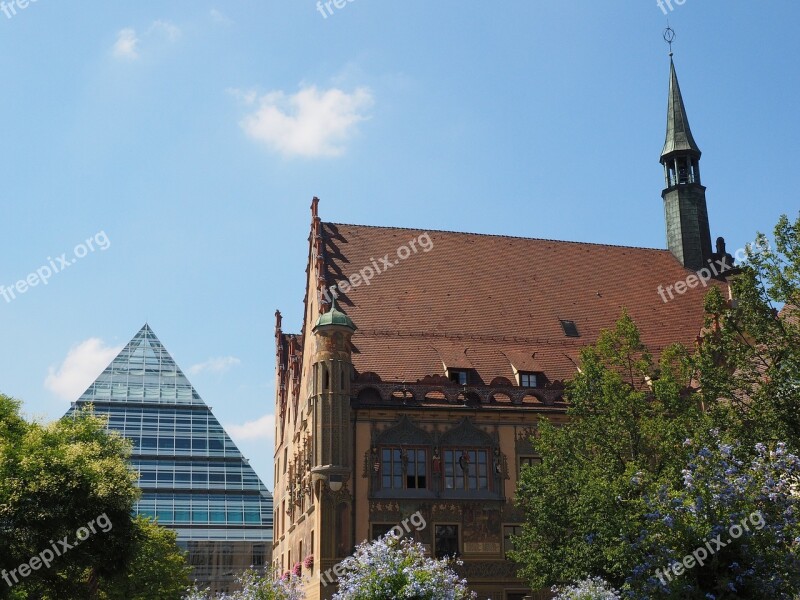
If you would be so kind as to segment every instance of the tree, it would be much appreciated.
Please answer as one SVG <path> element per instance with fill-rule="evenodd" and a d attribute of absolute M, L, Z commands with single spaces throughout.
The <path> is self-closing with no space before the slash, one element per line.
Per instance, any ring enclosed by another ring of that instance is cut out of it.
<path fill-rule="evenodd" d="M 129 470 L 126 460 L 131 447 L 124 438 L 105 432 L 105 422 L 87 412 L 46 425 L 25 422 L 19 415 L 19 403 L 2 395 L 0 401 L 2 421 L 0 441 L 0 522 L 4 523 L 0 536 L 0 557 L 9 574 L 6 583 L 27 591 L 33 598 L 86 599 L 89 582 L 123 569 L 129 557 L 132 526 L 130 515 L 138 492 L 135 486 L 136 474 Z M 26 577 L 18 567 L 44 552 L 50 564 L 33 571 Z M 12 588 L 3 584 L 0 595 Z M 98 519 L 110 526 L 101 528 Z"/>
<path fill-rule="evenodd" d="M 20 416 L 20 402 L 0 394 L 0 570 L 0 598 L 51 600 L 84 600 L 88 598 L 150 598 L 178 600 L 187 583 L 183 555 L 175 544 L 174 534 L 145 521 L 131 519 L 132 510 L 139 493 L 136 487 L 137 474 L 128 467 L 131 444 L 118 434 L 106 432 L 106 422 L 87 409 L 50 424 L 29 423 Z"/>
<path fill-rule="evenodd" d="M 718 600 L 742 598 L 753 600 L 794 599 L 800 590 L 800 499 L 800 459 L 787 451 L 785 444 L 779 443 L 771 450 L 761 444 L 751 450 L 736 444 L 726 444 L 715 430 L 711 444 L 702 444 L 690 439 L 684 444 L 693 450 L 682 474 L 682 486 L 676 489 L 660 488 L 653 493 L 645 492 L 646 522 L 633 542 L 634 555 L 644 557 L 627 579 L 626 588 L 634 592 L 630 597 L 683 600 L 712 598 Z"/>
<path fill-rule="evenodd" d="M 676 347 L 663 352 L 660 368 L 656 368 L 631 318 L 624 313 L 614 330 L 602 332 L 595 346 L 582 350 L 580 371 L 567 388 L 570 421 L 560 429 L 540 421 L 539 436 L 532 441 L 543 462 L 522 471 L 516 499 L 527 517 L 511 555 L 521 566 L 521 573 L 535 589 L 596 575 L 620 586 L 639 560 L 631 551 L 630 543 L 643 521 L 644 503 L 639 486 L 678 480 L 686 453 L 682 442 L 707 420 L 686 388 L 689 381 L 682 364 L 686 352 Z"/>
<path fill-rule="evenodd" d="M 752 447 L 759 442 L 778 439 L 786 441 L 796 451 L 800 451 L 800 309 L 800 217 L 792 223 L 783 215 L 774 229 L 774 248 L 770 246 L 764 234 L 758 234 L 755 247 L 747 248 L 747 262 L 732 282 L 734 302 L 730 302 L 715 288 L 706 299 L 707 323 L 703 342 L 694 362 L 700 397 L 715 417 L 721 428 L 730 429 L 732 436 Z"/>
<path fill-rule="evenodd" d="M 445 559 L 438 560 L 426 557 L 424 546 L 409 539 L 399 540 L 389 534 L 370 543 L 364 542 L 357 547 L 355 554 L 341 562 L 341 568 L 346 572 L 339 577 L 339 591 L 333 596 L 334 600 L 383 600 L 387 598 L 399 600 L 464 600 L 477 598 L 474 592 L 469 592 L 465 580 L 460 579 L 452 567 L 452 561 Z"/>
<path fill-rule="evenodd" d="M 595 346 L 582 352 L 581 369 L 567 389 L 571 422 L 559 430 L 544 423 L 534 444 L 543 457 L 543 463 L 523 471 L 516 499 L 527 514 L 513 557 L 521 563 L 522 573 L 537 587 L 596 576 L 608 580 L 627 598 L 733 599 L 795 598 L 800 590 L 798 551 L 800 536 L 796 516 L 800 476 L 796 457 L 800 446 L 800 268 L 800 218 L 792 224 L 783 216 L 775 230 L 775 249 L 769 248 L 762 234 L 732 282 L 733 301 L 729 301 L 715 286 L 706 297 L 706 324 L 701 344 L 693 354 L 677 346 L 662 352 L 659 369 L 655 369 L 634 325 L 624 314 L 614 331 L 603 333 Z M 702 565 L 693 553 L 703 546 L 709 555 Z"/>
<path fill-rule="evenodd" d="M 100 583 L 99 597 L 103 600 L 180 600 L 189 585 L 189 575 L 192 569 L 186 564 L 185 554 L 177 545 L 175 532 L 159 526 L 148 519 L 137 517 L 134 522 L 133 546 L 130 560 L 124 571 Z"/>

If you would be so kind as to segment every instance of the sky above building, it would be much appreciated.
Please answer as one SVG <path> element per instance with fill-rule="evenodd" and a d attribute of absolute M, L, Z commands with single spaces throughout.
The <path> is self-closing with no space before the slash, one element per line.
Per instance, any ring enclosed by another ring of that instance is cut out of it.
<path fill-rule="evenodd" d="M 0 391 L 21 399 L 28 416 L 46 420 L 60 417 L 142 325 L 148 322 L 266 483 L 271 488 L 274 397 L 274 310 L 283 310 L 285 331 L 299 331 L 302 317 L 311 199 L 318 195 L 324 221 L 486 233 L 660 248 L 666 247 L 661 191 L 664 181 L 659 159 L 665 133 L 669 62 L 662 34 L 668 20 L 676 32 L 675 61 L 694 136 L 703 151 L 702 172 L 708 198 L 712 237 L 725 236 L 731 252 L 773 227 L 782 212 L 797 216 L 800 180 L 797 115 L 800 6 L 795 3 L 665 0 L 523 2 L 497 3 L 341 1 L 140 2 L 128 3 L 6 0 L 0 4 L 0 66 L 4 98 L 0 132 L 3 250 L 0 262 Z"/>

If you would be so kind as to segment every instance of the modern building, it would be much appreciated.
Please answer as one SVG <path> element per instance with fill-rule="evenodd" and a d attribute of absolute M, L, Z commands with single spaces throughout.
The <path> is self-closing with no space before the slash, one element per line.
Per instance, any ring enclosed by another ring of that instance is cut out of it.
<path fill-rule="evenodd" d="M 69 414 L 91 403 L 96 414 L 108 416 L 108 429 L 118 432 L 133 442 L 132 468 L 138 471 L 142 496 L 136 506 L 136 513 L 156 519 L 160 524 L 176 531 L 179 543 L 188 553 L 194 579 L 214 592 L 234 591 L 234 575 L 248 568 L 270 566 L 273 535 L 273 516 L 272 497 L 257 475 L 149 326 L 145 324 L 142 328 L 72 407 Z"/>
<path fill-rule="evenodd" d="M 276 473 L 274 566 L 282 571 L 305 563 L 308 599 L 330 598 L 335 590 L 335 566 L 362 540 L 375 538 L 419 512 L 426 525 L 409 532 L 436 556 L 458 554 L 464 561 L 462 572 L 481 599 L 520 600 L 530 593 L 506 555 L 524 518 L 512 500 L 521 469 L 538 460 L 529 441 L 543 419 L 559 423 L 565 420 L 564 382 L 575 374 L 581 348 L 592 343 L 627 310 L 640 328 L 643 342 L 656 353 L 675 341 L 691 347 L 702 330 L 705 285 L 718 285 L 727 291 L 726 274 L 714 270 L 712 282 L 701 283 L 695 271 L 716 260 L 730 261 L 721 238 L 712 253 L 704 186 L 699 173 L 700 152 L 690 129 L 675 70 L 671 64 L 667 139 L 661 157 L 666 179 L 663 199 L 669 250 L 401 228 L 341 224 L 321 221 L 317 198 L 312 202 L 304 317 L 300 333 L 284 333 L 280 312 L 276 313 Z"/>

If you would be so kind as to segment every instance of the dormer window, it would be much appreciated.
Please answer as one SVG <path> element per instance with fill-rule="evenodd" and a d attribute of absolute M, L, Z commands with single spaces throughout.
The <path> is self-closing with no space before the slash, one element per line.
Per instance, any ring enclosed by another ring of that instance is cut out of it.
<path fill-rule="evenodd" d="M 538 387 L 539 377 L 537 373 L 531 372 L 522 372 L 522 371 L 518 373 L 519 379 L 519 383 L 520 387 L 534 388 Z"/>
<path fill-rule="evenodd" d="M 469 381 L 469 371 L 465 369 L 448 369 L 448 378 L 456 384 L 464 386 L 468 385 Z"/>

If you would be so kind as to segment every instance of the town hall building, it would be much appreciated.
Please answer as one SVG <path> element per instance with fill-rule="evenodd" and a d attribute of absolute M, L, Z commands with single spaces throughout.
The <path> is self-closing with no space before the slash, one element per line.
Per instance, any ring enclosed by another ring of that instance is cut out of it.
<path fill-rule="evenodd" d="M 465 562 L 459 570 L 481 599 L 518 600 L 548 596 L 530 591 L 506 555 L 524 519 L 513 498 L 521 470 L 539 460 L 529 441 L 543 420 L 561 424 L 567 418 L 563 384 L 577 372 L 580 349 L 592 343 L 627 310 L 640 329 L 643 343 L 656 353 L 675 342 L 693 346 L 703 326 L 703 299 L 707 284 L 725 287 L 724 273 L 715 271 L 709 284 L 693 274 L 719 261 L 730 265 L 722 238 L 712 247 L 705 192 L 700 173 L 701 152 L 692 135 L 675 69 L 671 60 L 666 141 L 661 157 L 666 182 L 662 193 L 668 250 L 417 229 L 343 224 L 322 220 L 318 199 L 312 201 L 304 317 L 299 333 L 285 332 L 280 312 L 276 313 L 276 414 L 273 566 L 280 572 L 295 570 L 309 577 L 308 599 L 330 598 L 335 591 L 335 568 L 361 541 L 374 539 L 414 516 L 425 524 L 406 533 L 424 544 L 431 556 L 458 556 Z"/>

